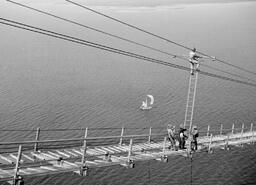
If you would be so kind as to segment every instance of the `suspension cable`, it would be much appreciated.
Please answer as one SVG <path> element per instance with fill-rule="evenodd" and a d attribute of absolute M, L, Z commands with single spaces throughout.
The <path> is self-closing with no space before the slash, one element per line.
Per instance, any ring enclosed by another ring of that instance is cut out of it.
<path fill-rule="evenodd" d="M 182 66 L 175 64 L 152 58 L 141 55 L 135 53 L 129 52 L 111 47 L 100 44 L 99 44 L 74 37 L 66 35 L 43 29 L 35 27 L 25 24 L 7 19 L 3 18 L 0 18 L 0 20 L 2 20 L 1 24 L 3 24 L 21 29 L 52 37 L 68 41 L 82 45 L 84 45 L 96 48 L 114 53 L 131 57 L 150 62 L 167 66 L 183 70 L 190 71 L 190 68 L 183 66 Z M 205 75 L 211 77 L 217 78 L 247 85 L 251 86 L 256 87 L 256 84 L 243 81 L 211 73 L 202 71 L 199 72 L 203 75 Z"/>
<path fill-rule="evenodd" d="M 70 0 L 66 0 L 66 1 L 82 8 L 86 9 L 99 15 L 103 16 L 107 18 L 115 21 L 132 28 L 138 30 L 147 34 L 155 37 L 173 44 L 188 50 L 192 50 L 193 49 L 177 42 L 171 40 L 158 35 L 151 32 L 147 31 L 146 30 L 130 24 L 126 22 L 122 21 L 118 19 L 102 13 L 93 9 L 87 7 L 83 5 Z M 256 73 L 252 71 L 246 69 L 235 65 L 220 59 L 214 57 L 200 51 L 197 51 L 197 53 L 208 57 L 214 59 L 219 62 L 233 67 L 243 71 L 251 74 L 256 75 Z"/>
<path fill-rule="evenodd" d="M 81 39 L 75 37 L 62 34 L 44 29 L 39 28 L 15 21 L 3 18 L 0 18 L 0 20 L 6 21 L 7 22 L 11 22 L 11 24 L 7 23 L 1 22 L 1 24 L 5 24 L 11 26 L 29 31 L 34 32 L 45 35 L 61 39 L 69 41 L 88 46 L 93 47 L 111 52 L 117 53 L 119 54 L 128 56 L 140 59 L 149 61 L 155 63 L 166 65 L 172 67 L 181 69 L 189 71 L 190 70 L 188 67 L 182 66 L 175 64 L 159 60 L 148 57 L 130 52 L 129 52 L 111 47 L 106 46 L 101 44 L 96 43 Z"/>
<path fill-rule="evenodd" d="M 244 79 L 248 80 L 249 81 L 255 82 L 256 84 L 256 80 L 251 79 L 240 75 L 228 72 L 214 67 L 210 66 L 206 64 L 201 64 L 201 66 L 203 66 L 207 68 L 212 69 L 216 71 L 218 71 L 229 75 L 238 77 Z"/>
<path fill-rule="evenodd" d="M 100 33 L 116 38 L 133 44 L 144 47 L 145 48 L 153 50 L 172 57 L 173 58 L 177 58 L 185 61 L 189 60 L 186 57 L 169 53 L 152 47 L 136 42 L 119 36 L 106 32 L 102 30 L 91 27 L 72 20 L 61 17 L 51 13 L 34 8 L 30 6 L 25 5 L 21 3 L 16 2 L 11 0 L 6 0 L 6 1 L 17 5 L 46 15 L 53 17 L 57 19 L 77 25 Z M 217 71 L 220 71 L 227 74 L 251 81 L 256 82 L 256 81 L 242 76 L 240 75 L 234 74 L 227 72 L 223 71 L 219 69 L 208 66 L 208 68 L 211 68 Z M 205 66 L 207 66 L 206 64 Z"/>
<path fill-rule="evenodd" d="M 53 17 L 57 19 L 77 25 L 87 29 L 89 29 L 109 36 L 112 37 L 128 42 L 136 45 L 141 46 L 148 49 L 152 50 L 168 55 L 172 57 L 176 57 L 182 59 L 182 57 L 178 56 L 175 55 L 168 52 L 163 51 L 159 49 L 154 48 L 150 46 L 145 45 L 131 40 L 118 36 L 104 31 L 90 26 L 85 25 L 75 21 L 61 17 L 51 13 L 34 8 L 30 6 L 25 5 L 21 3 L 16 2 L 11 0 L 6 0 L 6 1 L 17 5 L 34 11 Z"/>

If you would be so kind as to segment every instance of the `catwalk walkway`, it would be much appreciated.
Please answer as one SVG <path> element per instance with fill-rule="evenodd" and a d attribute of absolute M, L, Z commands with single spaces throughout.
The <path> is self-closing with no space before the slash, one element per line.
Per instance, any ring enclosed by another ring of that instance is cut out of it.
<path fill-rule="evenodd" d="M 128 135 L 124 135 L 124 127 L 121 131 L 121 135 L 117 136 L 91 137 L 87 137 L 88 128 L 85 131 L 85 136 L 82 138 L 55 140 L 39 140 L 39 133 L 37 131 L 36 140 L 32 141 L 6 142 L 0 142 L 1 151 L 0 154 L 0 181 L 7 181 L 11 184 L 22 184 L 24 178 L 28 176 L 35 176 L 53 174 L 65 172 L 74 172 L 85 177 L 91 168 L 119 165 L 129 168 L 136 168 L 136 163 L 145 160 L 157 160 L 160 162 L 168 162 L 168 157 L 180 155 L 188 158 L 193 152 L 190 149 L 188 141 L 186 145 L 187 149 L 180 150 L 169 149 L 170 142 L 166 139 L 167 134 L 163 131 L 162 133 L 152 134 L 151 127 L 148 134 Z M 227 149 L 231 146 L 241 146 L 244 144 L 251 144 L 256 142 L 256 131 L 253 131 L 253 124 L 251 128 L 246 130 L 243 125 L 239 131 L 234 131 L 234 126 L 230 132 L 224 133 L 223 127 L 215 134 L 208 129 L 204 134 L 200 133 L 201 137 L 198 138 L 198 151 L 203 151 L 211 153 L 216 148 Z M 16 146 L 16 152 L 9 152 L 10 146 Z M 50 147 L 53 142 L 59 148 Z M 106 144 L 105 140 L 112 140 Z M 64 143 L 69 143 L 69 145 L 64 145 Z"/>

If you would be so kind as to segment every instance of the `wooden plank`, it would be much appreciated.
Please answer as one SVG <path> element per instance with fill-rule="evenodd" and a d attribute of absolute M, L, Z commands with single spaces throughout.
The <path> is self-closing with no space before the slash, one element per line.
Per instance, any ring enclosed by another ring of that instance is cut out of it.
<path fill-rule="evenodd" d="M 140 147 L 144 149 L 145 150 L 150 150 L 154 148 L 151 144 L 141 143 L 143 144 L 137 145 Z"/>
<path fill-rule="evenodd" d="M 86 152 L 90 155 L 103 155 L 103 153 L 98 151 L 99 150 L 92 149 L 88 149 Z"/>
<path fill-rule="evenodd" d="M 90 168 L 90 166 L 95 166 L 93 167 L 97 166 L 98 163 L 93 161 L 86 161 L 86 166 L 87 164 Z M 81 166 L 81 162 L 74 162 L 78 165 Z"/>
<path fill-rule="evenodd" d="M 29 160 L 29 162 L 34 162 L 34 158 L 31 157 L 25 154 L 22 154 L 22 156 L 23 160 L 28 161 L 23 158 L 25 158 Z"/>
<path fill-rule="evenodd" d="M 111 147 L 118 149 L 116 150 L 120 150 L 124 152 L 128 152 L 129 151 L 129 147 L 119 146 L 113 146 Z"/>
<path fill-rule="evenodd" d="M 31 156 L 32 155 L 41 160 L 46 160 L 45 156 L 44 156 L 41 154 L 33 152 L 31 152 Z"/>
<path fill-rule="evenodd" d="M 164 143 L 162 142 L 160 143 L 155 143 L 151 144 L 153 147 L 158 148 L 162 148 Z"/>
<path fill-rule="evenodd" d="M 48 151 L 49 154 L 56 157 L 56 158 L 63 157 L 61 156 L 60 155 L 55 153 L 51 151 Z"/>
<path fill-rule="evenodd" d="M 80 156 L 76 153 L 67 149 L 64 149 L 64 153 L 65 152 L 75 157 L 76 157 Z"/>
<path fill-rule="evenodd" d="M 81 156 L 84 154 L 80 151 L 76 149 L 72 149 L 72 151 L 73 151 Z"/>
<path fill-rule="evenodd" d="M 63 161 L 64 164 L 75 167 L 80 167 L 76 164 L 68 161 Z"/>
<path fill-rule="evenodd" d="M 124 150 L 114 148 L 113 146 L 107 146 L 108 149 L 109 147 L 109 149 L 114 151 L 118 153 L 124 152 L 122 151 Z"/>
<path fill-rule="evenodd" d="M 19 174 L 22 175 L 27 175 L 32 173 L 29 172 L 25 169 L 19 169 Z"/>
<path fill-rule="evenodd" d="M 14 159 L 15 162 L 17 160 L 17 156 L 14 155 L 14 154 L 10 154 L 8 155 Z M 20 162 L 23 163 L 25 161 L 21 159 Z"/>
<path fill-rule="evenodd" d="M 40 153 L 44 156 L 45 156 L 45 159 L 48 160 L 57 160 L 58 158 L 47 153 L 43 152 Z"/>
<path fill-rule="evenodd" d="M 70 158 L 71 156 L 61 151 L 57 150 L 54 150 L 63 157 L 65 157 Z"/>
<path fill-rule="evenodd" d="M 42 173 L 49 172 L 49 171 L 40 167 L 36 167 L 38 168 L 26 168 L 26 170 L 32 172 L 30 173 L 35 174 Z"/>
<path fill-rule="evenodd" d="M 127 157 L 122 156 L 116 157 L 118 156 L 112 156 L 111 159 L 113 162 L 121 162 L 119 163 L 124 162 L 128 161 L 127 160 Z"/>
<path fill-rule="evenodd" d="M 48 171 L 58 171 L 58 169 L 53 166 L 41 166 L 39 167 Z"/>
<path fill-rule="evenodd" d="M 109 151 L 105 150 L 104 150 L 98 147 L 95 147 L 94 150 L 96 150 L 100 152 L 101 154 L 102 155 L 107 153 Z"/>
<path fill-rule="evenodd" d="M 0 161 L 3 161 L 3 164 L 14 164 L 15 162 L 15 161 L 12 157 L 10 160 L 10 157 L 5 157 L 7 156 L 0 155 L 0 157 L 2 160 Z"/>
<path fill-rule="evenodd" d="M 8 177 L 13 176 L 14 172 L 14 170 L 4 170 L 0 169 L 0 176 L 1 178 L 5 178 Z"/>
<path fill-rule="evenodd" d="M 113 154 L 117 152 L 115 151 L 111 150 L 107 147 L 99 147 L 102 149 L 110 153 L 111 154 Z"/>
<path fill-rule="evenodd" d="M 136 144 L 132 147 L 134 148 L 139 147 L 137 148 L 150 149 L 153 148 L 151 146 L 144 143 L 139 143 L 141 144 Z"/>

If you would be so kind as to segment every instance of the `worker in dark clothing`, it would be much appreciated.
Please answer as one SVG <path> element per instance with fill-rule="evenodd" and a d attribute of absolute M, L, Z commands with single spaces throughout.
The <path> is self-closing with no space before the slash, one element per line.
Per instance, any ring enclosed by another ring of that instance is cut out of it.
<path fill-rule="evenodd" d="M 182 149 L 186 149 L 185 146 L 185 141 L 187 138 L 186 134 L 185 136 L 185 131 L 188 130 L 184 128 L 183 125 L 180 125 L 179 136 L 179 148 Z"/>
<path fill-rule="evenodd" d="M 192 143 L 191 147 L 192 145 L 191 149 L 193 150 L 197 150 L 197 144 L 198 146 L 197 139 L 199 137 L 199 133 L 197 127 L 198 126 L 193 126 L 192 131 L 191 135 L 192 133 L 192 138 L 191 145 Z"/>

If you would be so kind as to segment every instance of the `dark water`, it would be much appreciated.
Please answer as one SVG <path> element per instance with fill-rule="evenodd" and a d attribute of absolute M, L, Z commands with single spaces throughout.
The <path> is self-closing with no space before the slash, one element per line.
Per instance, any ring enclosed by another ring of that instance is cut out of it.
<path fill-rule="evenodd" d="M 177 125 L 183 123 L 189 74 L 186 72 L 117 55 L 23 31 L 1 25 L 0 64 L 0 123 L 1 129 L 35 129 L 39 127 L 46 129 L 61 128 L 104 127 L 151 127 L 164 126 L 170 122 Z M 173 6 L 141 7 L 98 7 L 101 11 L 114 16 L 163 36 L 218 57 L 231 63 L 255 71 L 256 45 L 255 2 L 243 2 L 245 3 L 178 5 Z M 256 120 L 256 95 L 254 87 L 247 86 L 204 76 L 200 76 L 196 98 L 194 122 L 203 129 L 209 124 L 213 128 L 218 128 L 221 122 L 225 128 L 230 128 L 234 122 L 238 128 L 243 122 L 247 128 Z M 169 164 L 160 164 L 153 161 L 136 164 L 136 169 L 128 170 L 120 167 L 106 168 L 92 170 L 91 174 L 87 179 L 66 174 L 29 179 L 30 184 L 186 184 L 190 184 L 190 159 L 178 158 L 173 158 Z M 213 155 L 197 154 L 193 160 L 193 184 L 256 184 L 255 175 L 255 170 L 256 159 L 255 146 L 248 146 L 242 149 L 234 149 L 228 152 L 224 151 L 216 151 Z M 185 61 L 173 60 L 165 56 L 104 36 L 95 33 L 15 6 L 5 2 L 0 2 L 0 13 L 3 17 L 21 21 L 45 28 L 138 53 L 172 62 L 181 65 L 189 66 Z M 173 53 L 186 55 L 187 51 L 129 29 L 73 6 L 55 3 L 57 4 L 38 4 L 34 6 L 80 22 Z M 155 98 L 155 107 L 147 113 L 139 111 L 138 107 L 146 94 L 153 94 Z M 2 141 L 31 139 L 31 133 L 0 132 Z M 254 79 L 256 77 L 214 62 L 205 62 L 211 66 Z M 60 133 L 56 135 L 45 135 L 44 138 L 61 138 L 75 136 L 75 133 Z M 201 70 L 222 74 L 202 66 Z"/>

